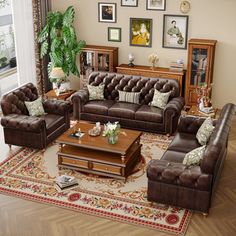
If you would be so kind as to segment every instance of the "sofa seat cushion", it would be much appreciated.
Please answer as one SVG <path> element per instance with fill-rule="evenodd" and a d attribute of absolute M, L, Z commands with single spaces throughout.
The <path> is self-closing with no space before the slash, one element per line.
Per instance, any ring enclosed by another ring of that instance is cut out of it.
<path fill-rule="evenodd" d="M 138 120 L 140 120 L 150 122 L 155 122 L 162 123 L 163 121 L 163 110 L 159 108 L 147 105 L 143 105 L 136 111 L 135 115 L 135 119 Z"/>
<path fill-rule="evenodd" d="M 173 140 L 170 145 L 169 144 L 168 150 L 178 151 L 186 153 L 189 152 L 194 149 L 200 147 L 200 145 L 197 140 L 195 134 L 185 133 L 178 132 L 175 136 Z"/>
<path fill-rule="evenodd" d="M 177 151 L 167 150 L 162 157 L 161 160 L 165 160 L 170 162 L 181 163 L 182 163 L 184 159 L 186 154 L 185 152 L 181 152 Z"/>
<path fill-rule="evenodd" d="M 40 117 L 43 118 L 45 120 L 46 124 L 46 131 L 47 135 L 52 133 L 53 132 L 58 128 L 64 124 L 65 124 L 64 116 L 57 115 L 53 114 L 47 114 Z"/>
<path fill-rule="evenodd" d="M 104 115 L 108 115 L 108 109 L 116 102 L 112 100 L 101 100 L 99 101 L 90 101 L 84 105 L 84 112 L 87 113 L 97 114 Z"/>
<path fill-rule="evenodd" d="M 118 117 L 132 119 L 136 118 L 135 117 L 135 112 L 139 109 L 140 105 L 136 104 L 120 102 L 118 102 L 112 106 L 108 111 L 108 114 L 109 116 Z"/>

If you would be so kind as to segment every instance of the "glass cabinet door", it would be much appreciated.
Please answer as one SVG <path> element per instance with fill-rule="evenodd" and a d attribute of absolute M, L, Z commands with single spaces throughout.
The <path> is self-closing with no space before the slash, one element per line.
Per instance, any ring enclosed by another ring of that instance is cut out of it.
<path fill-rule="evenodd" d="M 95 63 L 95 59 L 94 52 L 82 52 L 80 56 L 80 61 L 81 69 L 80 67 L 81 72 L 80 70 L 81 75 L 85 75 L 87 70 L 92 71 L 94 71 Z"/>
<path fill-rule="evenodd" d="M 190 86 L 200 86 L 207 82 L 206 80 L 207 70 L 208 51 L 208 49 L 204 48 L 193 48 L 192 51 L 192 62 L 191 69 L 190 82 Z"/>
<path fill-rule="evenodd" d="M 99 53 L 98 54 L 98 70 L 101 71 L 109 71 L 109 54 Z"/>

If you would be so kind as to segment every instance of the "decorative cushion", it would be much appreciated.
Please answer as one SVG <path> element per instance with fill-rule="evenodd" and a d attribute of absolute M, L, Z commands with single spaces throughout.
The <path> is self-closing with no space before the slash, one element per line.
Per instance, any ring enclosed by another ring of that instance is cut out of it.
<path fill-rule="evenodd" d="M 183 163 L 184 164 L 189 166 L 190 165 L 199 165 L 201 160 L 202 160 L 206 147 L 206 145 L 199 147 L 187 153 L 186 154 L 184 158 Z"/>
<path fill-rule="evenodd" d="M 139 102 L 140 92 L 130 92 L 120 91 L 119 89 L 118 93 L 119 91 L 119 101 L 122 102 L 127 102 L 132 103 L 139 104 Z"/>
<path fill-rule="evenodd" d="M 97 86 L 87 85 L 87 86 L 89 93 L 89 100 L 104 100 L 104 90 L 105 84 L 104 84 Z"/>
<path fill-rule="evenodd" d="M 168 102 L 169 97 L 171 93 L 171 91 L 170 91 L 166 93 L 162 93 L 155 89 L 155 90 L 152 102 L 151 101 L 151 106 L 159 107 L 160 108 L 164 109 L 166 106 Z"/>
<path fill-rule="evenodd" d="M 46 114 L 44 110 L 41 97 L 39 97 L 39 98 L 31 102 L 25 101 L 25 104 L 29 113 L 30 116 L 40 116 Z"/>
<path fill-rule="evenodd" d="M 199 128 L 197 133 L 196 136 L 197 139 L 200 144 L 203 145 L 207 144 L 208 141 L 215 127 L 214 128 L 212 120 L 209 116 L 203 123 L 200 128 Z"/>

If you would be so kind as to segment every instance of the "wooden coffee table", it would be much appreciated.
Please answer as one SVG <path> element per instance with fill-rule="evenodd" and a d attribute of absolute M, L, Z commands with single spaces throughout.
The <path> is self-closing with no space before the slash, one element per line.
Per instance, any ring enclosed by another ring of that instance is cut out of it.
<path fill-rule="evenodd" d="M 125 129 L 121 129 L 118 141 L 116 144 L 109 144 L 107 138 L 101 135 L 96 137 L 89 136 L 88 130 L 95 126 L 94 124 L 82 123 L 77 123 L 76 126 L 69 129 L 55 141 L 59 144 L 58 159 L 58 166 L 85 172 L 121 179 L 125 180 L 132 171 L 141 158 L 141 150 L 140 137 L 142 132 Z M 79 129 L 86 134 L 80 138 L 71 136 L 74 131 Z"/>

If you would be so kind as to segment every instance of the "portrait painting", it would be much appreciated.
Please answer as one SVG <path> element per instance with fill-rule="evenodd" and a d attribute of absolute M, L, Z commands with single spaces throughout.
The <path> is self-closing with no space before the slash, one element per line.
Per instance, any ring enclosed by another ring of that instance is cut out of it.
<path fill-rule="evenodd" d="M 98 3 L 98 21 L 100 22 L 115 23 L 116 21 L 116 3 L 100 3 L 102 2 Z"/>
<path fill-rule="evenodd" d="M 130 18 L 130 45 L 132 46 L 151 47 L 152 45 L 152 19 L 142 18 Z"/>
<path fill-rule="evenodd" d="M 187 48 L 188 25 L 188 16 L 176 15 L 164 15 L 163 24 L 163 41 L 162 45 L 164 48 L 168 48 L 185 49 Z"/>
<path fill-rule="evenodd" d="M 155 10 L 164 11 L 166 7 L 166 0 L 146 0 L 146 9 L 149 10 Z"/>

